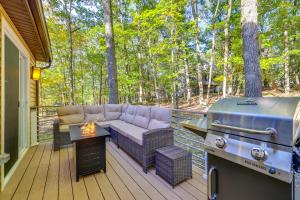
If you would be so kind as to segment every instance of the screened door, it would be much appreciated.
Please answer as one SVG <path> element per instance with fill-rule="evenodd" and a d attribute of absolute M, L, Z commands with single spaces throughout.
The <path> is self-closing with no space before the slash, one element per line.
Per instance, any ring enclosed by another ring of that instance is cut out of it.
<path fill-rule="evenodd" d="M 10 160 L 4 165 L 5 176 L 13 166 L 18 159 L 19 149 L 18 140 L 19 142 L 19 81 L 19 50 L 7 36 L 5 36 L 5 40 L 4 55 L 5 58 L 4 62 L 5 68 L 4 66 L 5 76 L 5 102 L 4 131 L 4 135 L 5 139 L 4 142 L 4 146 L 5 152 L 10 154 Z"/>

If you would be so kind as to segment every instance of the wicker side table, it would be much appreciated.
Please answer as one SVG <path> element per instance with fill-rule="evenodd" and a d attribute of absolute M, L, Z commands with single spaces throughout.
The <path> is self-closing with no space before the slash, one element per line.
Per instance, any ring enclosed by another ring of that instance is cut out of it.
<path fill-rule="evenodd" d="M 160 148 L 156 150 L 155 159 L 156 174 L 160 176 L 170 184 L 174 187 L 185 180 L 191 178 L 192 176 L 192 154 L 189 152 L 179 147 L 173 146 L 168 146 L 166 147 Z"/>

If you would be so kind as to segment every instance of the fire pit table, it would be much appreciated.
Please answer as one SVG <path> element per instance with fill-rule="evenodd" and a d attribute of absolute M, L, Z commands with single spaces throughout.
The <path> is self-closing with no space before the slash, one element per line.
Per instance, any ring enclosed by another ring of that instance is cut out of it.
<path fill-rule="evenodd" d="M 79 176 L 86 175 L 97 172 L 103 171 L 106 172 L 106 147 L 105 143 L 106 139 L 105 138 L 110 135 L 108 131 L 101 127 L 97 125 L 92 125 L 83 126 L 75 125 L 70 127 L 70 138 L 74 148 L 74 157 L 76 173 L 76 181 L 79 181 Z"/>

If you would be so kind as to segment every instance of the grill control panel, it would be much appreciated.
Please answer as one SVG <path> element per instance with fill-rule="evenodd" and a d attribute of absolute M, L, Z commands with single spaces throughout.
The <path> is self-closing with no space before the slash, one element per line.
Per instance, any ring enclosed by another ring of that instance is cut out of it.
<path fill-rule="evenodd" d="M 292 152 L 287 148 L 285 149 L 281 148 L 275 149 L 268 146 L 263 142 L 253 141 L 249 139 L 243 138 L 235 138 L 231 137 L 227 134 L 216 133 L 208 131 L 204 144 L 205 150 L 208 153 L 233 162 L 254 170 L 264 174 L 288 183 L 291 183 L 293 179 L 292 158 Z"/>

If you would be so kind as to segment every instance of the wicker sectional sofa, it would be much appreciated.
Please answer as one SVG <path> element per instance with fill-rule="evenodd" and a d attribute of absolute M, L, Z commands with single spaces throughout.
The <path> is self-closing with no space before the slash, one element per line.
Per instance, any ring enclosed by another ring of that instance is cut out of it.
<path fill-rule="evenodd" d="M 155 150 L 159 148 L 173 144 L 173 130 L 171 127 L 171 119 L 172 115 L 170 109 L 162 108 L 154 106 L 137 106 L 126 104 L 106 104 L 104 105 L 82 106 L 71 106 L 61 107 L 57 109 L 58 118 L 54 123 L 54 150 L 58 150 L 63 145 L 70 143 L 69 126 L 76 124 L 82 124 L 86 122 L 94 122 L 110 131 L 111 139 L 116 145 L 124 150 L 133 158 L 142 165 L 145 174 L 149 168 L 155 164 Z"/>

